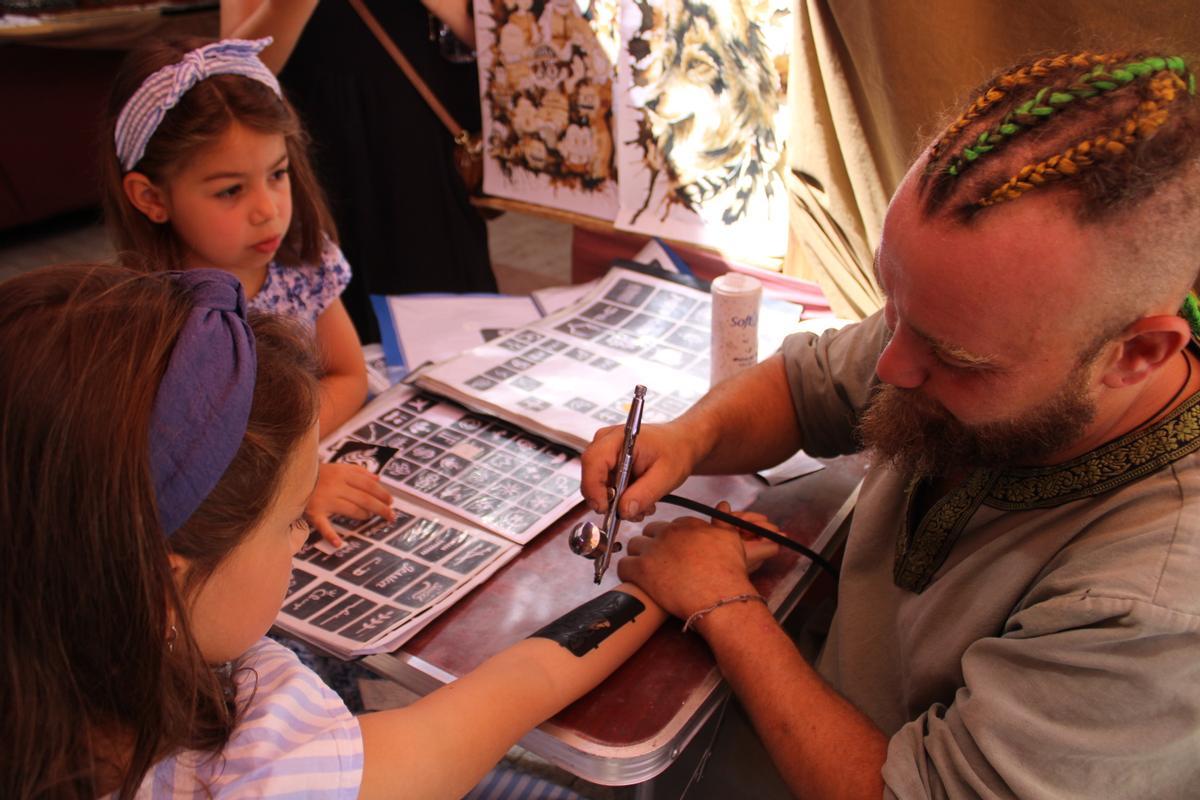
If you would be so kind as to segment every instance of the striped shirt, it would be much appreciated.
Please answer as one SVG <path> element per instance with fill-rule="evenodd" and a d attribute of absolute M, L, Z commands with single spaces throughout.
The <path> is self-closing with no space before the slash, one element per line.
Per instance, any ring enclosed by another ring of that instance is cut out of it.
<path fill-rule="evenodd" d="M 582 796 L 571 789 L 548 780 L 501 764 L 492 770 L 462 800 L 585 800 Z"/>
<path fill-rule="evenodd" d="M 363 746 L 359 725 L 340 698 L 288 649 L 265 637 L 245 652 L 235 677 L 238 707 L 245 709 L 225 749 L 218 755 L 193 751 L 181 752 L 158 763 L 149 771 L 135 797 L 146 799 L 222 797 L 231 798 L 356 798 L 362 778 Z"/>

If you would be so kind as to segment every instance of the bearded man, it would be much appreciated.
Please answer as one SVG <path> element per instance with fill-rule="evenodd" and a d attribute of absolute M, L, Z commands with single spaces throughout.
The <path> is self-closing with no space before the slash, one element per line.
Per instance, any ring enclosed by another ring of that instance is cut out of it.
<path fill-rule="evenodd" d="M 703 635 L 791 793 L 812 797 L 1194 797 L 1200 790 L 1200 353 L 1183 307 L 1200 268 L 1200 110 L 1191 69 L 1183 59 L 1144 53 L 1103 55 L 1082 52 L 1032 61 L 998 76 L 913 165 L 890 204 L 875 264 L 887 301 L 882 312 L 842 331 L 791 337 L 776 356 L 716 387 L 685 415 L 668 424 L 643 426 L 635 456 L 635 480 L 621 498 L 621 517 L 638 520 L 689 474 L 749 472 L 781 461 L 799 448 L 822 457 L 867 450 L 872 460 L 849 531 L 832 629 L 813 669 L 753 593 L 746 564 L 759 562 L 770 546 L 694 518 L 650 526 L 630 541 L 618 571 Z M 583 456 L 583 493 L 596 511 L 607 507 L 605 487 L 619 447 L 620 430 L 603 429 Z"/>

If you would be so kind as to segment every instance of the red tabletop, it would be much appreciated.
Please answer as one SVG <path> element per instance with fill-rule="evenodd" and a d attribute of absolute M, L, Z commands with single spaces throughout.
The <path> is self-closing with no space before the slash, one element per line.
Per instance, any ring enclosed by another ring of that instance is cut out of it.
<path fill-rule="evenodd" d="M 698 635 L 681 633 L 678 621 L 668 621 L 650 640 L 604 683 L 553 718 L 522 743 L 540 754 L 590 780 L 605 783 L 629 783 L 644 780 L 669 765 L 696 727 L 707 702 L 721 685 L 711 653 Z M 448 610 L 395 653 L 369 657 L 364 664 L 422 694 L 471 670 L 491 656 L 619 582 L 614 564 L 599 588 L 592 581 L 593 563 L 570 552 L 566 532 L 587 514 L 582 505 L 522 549 L 522 553 L 479 588 Z M 764 513 L 796 541 L 820 547 L 828 539 L 866 467 L 860 458 L 828 461 L 825 469 L 771 489 L 754 477 L 708 477 L 691 479 L 679 494 L 713 504 L 717 499 L 758 496 L 752 507 Z M 791 600 L 809 566 L 808 560 L 785 548 L 754 575 L 754 584 L 776 610 Z M 625 542 L 638 526 L 626 524 L 619 537 Z M 672 517 L 692 513 L 680 508 Z"/>

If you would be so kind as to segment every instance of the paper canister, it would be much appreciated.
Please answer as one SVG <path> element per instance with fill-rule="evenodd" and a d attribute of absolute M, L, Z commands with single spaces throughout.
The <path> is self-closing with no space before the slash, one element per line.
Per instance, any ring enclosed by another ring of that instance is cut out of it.
<path fill-rule="evenodd" d="M 711 345 L 711 385 L 715 385 L 740 371 L 757 364 L 758 338 L 757 331 L 762 285 L 755 277 L 732 272 L 717 277 L 711 284 L 712 308 Z"/>

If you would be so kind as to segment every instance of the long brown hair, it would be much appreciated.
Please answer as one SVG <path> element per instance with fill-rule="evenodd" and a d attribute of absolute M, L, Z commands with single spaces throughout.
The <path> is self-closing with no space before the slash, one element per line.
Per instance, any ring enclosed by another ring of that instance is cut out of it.
<path fill-rule="evenodd" d="M 259 132 L 284 135 L 289 162 L 294 216 L 276 257 L 283 264 L 319 263 L 325 236 L 336 243 L 336 227 L 310 161 L 308 138 L 293 107 L 264 84 L 240 75 L 215 75 L 197 83 L 165 115 L 134 169 L 159 186 L 236 122 Z M 153 223 L 130 203 L 121 184 L 125 173 L 118 161 L 114 143 L 115 124 L 124 106 L 148 76 L 165 66 L 179 62 L 186 53 L 212 41 L 197 37 L 178 37 L 154 41 L 128 54 L 114 79 L 99 145 L 100 155 L 102 204 L 111 239 L 122 259 L 134 267 L 150 264 L 169 269 L 181 267 L 181 252 L 170 223 Z"/>
<path fill-rule="evenodd" d="M 230 467 L 198 511 L 168 541 L 159 526 L 148 454 L 148 431 L 153 402 L 175 340 L 190 310 L 190 301 L 169 275 L 141 273 L 118 267 L 78 266 L 40 269 L 0 284 L 0 578 L 0 621 L 4 651 L 0 673 L 0 797 L 91 797 L 114 788 L 131 797 L 154 761 L 179 748 L 219 753 L 237 720 L 227 681 L 203 661 L 188 627 L 188 597 L 263 515 L 277 494 L 285 462 L 316 419 L 318 401 L 312 345 L 292 322 L 274 317 L 253 317 L 259 366 L 248 431 Z M 192 559 L 194 582 L 178 591 L 167 559 L 171 550 Z M 178 628 L 172 647 L 167 644 L 172 623 Z"/>

